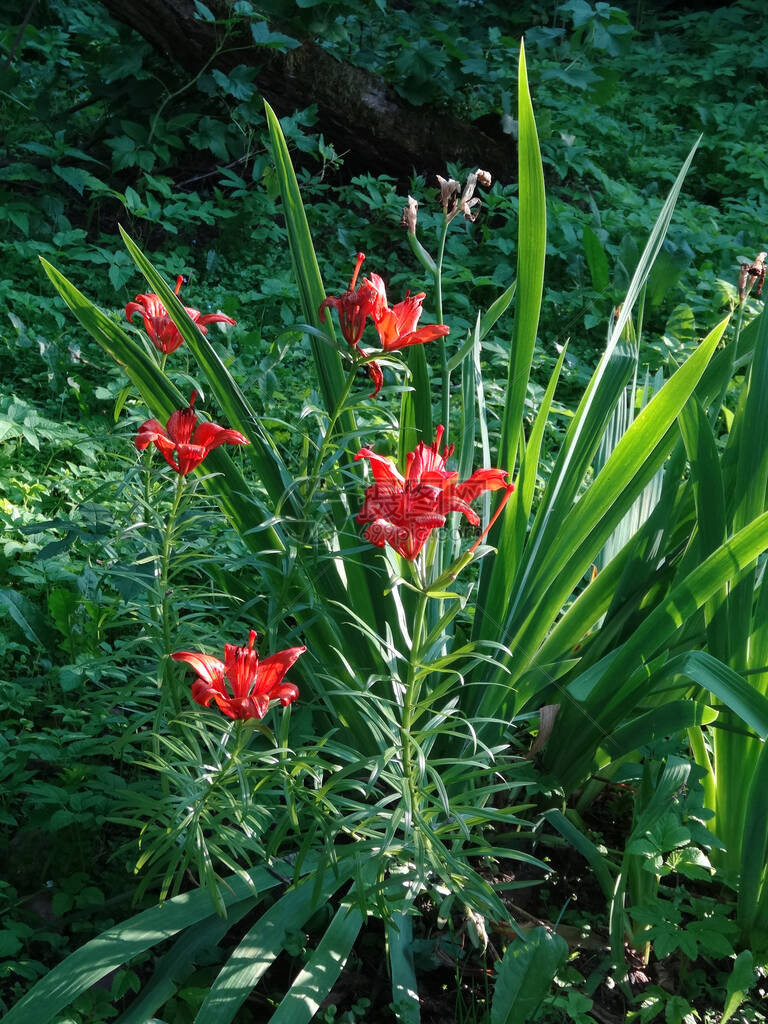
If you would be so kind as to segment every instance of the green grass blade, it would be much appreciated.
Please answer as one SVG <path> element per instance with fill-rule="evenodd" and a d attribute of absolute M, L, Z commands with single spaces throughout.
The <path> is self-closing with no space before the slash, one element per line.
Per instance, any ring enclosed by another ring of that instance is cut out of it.
<path fill-rule="evenodd" d="M 210 897 L 205 890 L 199 889 L 173 898 L 162 905 L 143 912 L 109 929 L 70 955 L 41 979 L 4 1017 L 4 1024 L 46 1024 L 83 992 L 136 955 L 169 938 L 183 929 L 200 924 L 213 916 Z M 240 876 L 230 876 L 222 887 L 222 895 L 225 905 L 229 906 L 254 895 L 250 887 Z M 257 868 L 248 873 L 252 884 L 260 892 L 273 888 L 279 882 L 264 868 Z"/>
<path fill-rule="evenodd" d="M 407 913 L 393 913 L 392 920 L 385 923 L 388 956 L 391 976 L 394 1014 L 399 1024 L 420 1024 L 420 1007 L 417 981 L 415 972 L 411 947 L 413 937 L 412 918 Z"/>
<path fill-rule="evenodd" d="M 658 742 L 669 736 L 673 736 L 691 728 L 706 725 L 716 720 L 718 712 L 706 704 L 692 700 L 668 701 L 659 707 L 639 715 L 613 731 L 606 736 L 595 757 L 595 766 L 599 771 L 612 762 L 653 742 Z"/>
<path fill-rule="evenodd" d="M 696 507 L 698 556 L 703 559 L 723 543 L 727 535 L 725 492 L 717 447 L 711 425 L 695 394 L 680 414 L 680 426 L 690 466 L 690 474 Z M 716 658 L 725 659 L 729 658 L 730 644 L 728 618 L 727 590 L 724 586 L 708 603 L 706 611 L 708 649 Z"/>
<path fill-rule="evenodd" d="M 609 670 L 592 690 L 585 702 L 572 702 L 562 706 L 544 755 L 548 767 L 568 788 L 589 774 L 594 753 L 606 736 L 631 714 L 646 691 L 647 675 L 638 678 L 638 669 L 666 647 L 676 632 L 726 582 L 753 562 L 768 546 L 768 513 L 764 513 L 719 548 L 671 590 L 616 653 Z M 617 687 L 616 680 L 629 680 Z"/>
<path fill-rule="evenodd" d="M 314 875 L 302 880 L 299 886 L 283 895 L 248 931 L 217 976 L 195 1018 L 195 1024 L 229 1024 L 234 1018 L 242 1004 L 283 949 L 289 932 L 300 930 L 304 923 L 318 908 L 326 903 L 333 893 L 348 878 L 335 875 L 327 870 L 319 886 Z"/>
<path fill-rule="evenodd" d="M 333 986 L 343 967 L 363 924 L 363 916 L 359 910 L 345 902 L 337 912 L 315 951 L 269 1020 L 269 1024 L 308 1024 Z"/>
<path fill-rule="evenodd" d="M 521 459 L 515 494 L 512 499 L 513 506 L 507 514 L 514 522 L 515 538 L 514 557 L 513 561 L 516 566 L 521 553 L 532 507 L 544 434 L 556 388 L 562 368 L 567 348 L 564 345 L 548 384 Z"/>
<path fill-rule="evenodd" d="M 546 248 L 546 201 L 542 161 L 528 80 L 524 44 L 521 39 L 518 74 L 518 165 L 519 193 L 517 278 L 503 295 L 515 298 L 515 311 L 497 465 L 513 475 L 518 453 L 522 448 L 521 430 L 524 418 L 525 401 L 538 328 L 542 297 Z M 511 518 L 507 513 L 491 531 L 487 543 L 498 546 L 498 556 L 482 563 L 477 604 L 481 614 L 474 627 L 474 636 L 485 638 L 496 631 L 490 622 L 484 630 L 490 593 L 507 594 L 509 581 L 515 569 L 515 550 L 517 537 Z"/>
<path fill-rule="evenodd" d="M 423 441 L 428 444 L 433 440 L 431 378 L 424 345 L 412 346 L 408 356 L 408 366 L 411 374 L 410 389 L 403 392 L 401 402 L 400 429 L 398 459 L 401 469 L 404 470 L 407 452 L 413 451 L 419 441 Z"/>
<path fill-rule="evenodd" d="M 196 962 L 199 955 L 209 956 L 230 928 L 255 906 L 255 897 L 229 908 L 227 919 L 213 917 L 184 932 L 169 951 L 155 963 L 152 977 L 126 1012 L 119 1017 L 115 1024 L 144 1024 L 155 1016 L 155 1012 L 174 996 L 180 986 L 196 968 Z"/>
<path fill-rule="evenodd" d="M 586 543 L 591 534 L 597 530 L 603 536 L 610 521 L 610 534 L 632 505 L 640 489 L 638 485 L 644 470 L 647 476 L 653 464 L 650 457 L 659 448 L 666 456 L 676 435 L 671 429 L 701 376 L 727 325 L 725 320 L 716 327 L 640 413 L 618 443 L 602 470 L 584 495 L 559 524 L 557 532 L 543 553 L 537 575 L 530 571 L 531 561 L 520 584 L 525 586 L 525 601 L 533 604 L 553 583 L 572 552 L 579 551 L 583 554 L 577 561 L 582 567 L 577 579 L 589 566 L 600 548 L 594 549 L 594 543 Z"/>
<path fill-rule="evenodd" d="M 549 538 L 554 534 L 560 537 L 560 516 L 563 507 L 560 492 L 564 492 L 565 508 L 571 504 L 573 494 L 583 478 L 582 467 L 574 474 L 571 463 L 585 457 L 591 446 L 582 440 L 582 433 L 588 424 L 595 422 L 604 429 L 619 393 L 619 389 L 610 388 L 607 395 L 601 384 L 604 376 L 615 365 L 615 354 L 634 306 L 662 244 L 685 176 L 690 166 L 696 147 L 694 146 L 679 173 L 656 222 L 629 286 L 626 298 L 610 337 L 608 345 L 577 414 L 574 426 L 570 431 L 561 457 L 555 467 L 542 504 L 542 510 L 530 542 L 531 547 L 523 572 L 512 589 L 515 597 L 507 617 L 507 628 L 519 603 L 529 606 L 528 579 L 538 562 L 539 548 L 548 551 Z M 648 409 L 659 410 L 655 404 L 677 375 L 676 373 L 635 422 L 634 427 L 644 418 L 648 420 Z M 604 410 L 597 418 L 590 415 L 591 404 L 603 402 Z M 500 546 L 499 559 L 506 559 L 506 551 Z M 631 503 L 629 501 L 616 521 L 619 521 Z M 588 564 L 595 556 L 591 552 Z M 551 564 L 556 564 L 555 559 L 549 558 Z"/>
<path fill-rule="evenodd" d="M 480 328 L 480 341 L 484 338 L 495 324 L 505 312 L 514 299 L 517 287 L 517 282 L 515 279 L 505 290 L 491 305 L 481 319 Z"/>
<path fill-rule="evenodd" d="M 678 675 L 684 676 L 712 694 L 735 714 L 761 738 L 768 739 L 768 698 L 757 690 L 739 674 L 721 661 L 705 651 L 690 651 L 679 655 L 669 660 L 654 678 L 654 687 Z"/>
<path fill-rule="evenodd" d="M 766 869 L 768 858 L 768 743 L 763 743 L 752 772 L 745 803 L 745 811 L 741 849 L 741 865 L 737 906 L 737 919 L 744 937 L 748 942 L 752 931 L 757 926 L 765 938 L 768 933 L 768 903 Z"/>
<path fill-rule="evenodd" d="M 498 465 L 511 471 L 514 467 L 538 325 L 542 298 L 546 240 L 546 204 L 543 169 L 536 125 L 528 82 L 524 45 L 521 40 L 518 77 L 518 181 L 519 201 L 517 290 L 515 298 L 514 333 L 510 355 L 507 383 L 507 395 L 502 417 L 502 431 Z"/>
<path fill-rule="evenodd" d="M 610 899 L 614 891 L 615 882 L 607 859 L 589 839 L 558 810 L 554 809 L 545 812 L 544 817 L 588 862 L 605 896 Z"/>
<path fill-rule="evenodd" d="M 551 626 L 616 525 L 621 520 L 649 479 L 657 472 L 677 437 L 676 418 L 690 396 L 725 328 L 724 320 L 677 371 L 638 416 L 617 446 L 602 471 L 578 503 L 573 506 L 541 554 L 539 570 L 532 576 L 532 563 L 527 561 L 513 583 L 513 597 L 501 639 L 515 654 L 512 677 L 508 677 L 507 685 L 511 686 L 529 667 Z M 479 714 L 495 715 L 506 698 L 503 686 L 486 687 L 481 700 Z"/>
<path fill-rule="evenodd" d="M 333 336 L 333 329 L 330 323 L 320 324 L 318 309 L 326 296 L 300 192 L 284 136 L 278 119 L 269 104 L 264 103 L 277 179 L 280 188 L 293 265 L 305 321 Z M 310 335 L 310 345 L 319 378 L 321 393 L 328 412 L 334 410 L 344 388 L 345 378 L 339 353 Z M 346 433 L 354 432 L 354 420 L 351 413 L 344 413 L 340 419 L 340 429 Z"/>

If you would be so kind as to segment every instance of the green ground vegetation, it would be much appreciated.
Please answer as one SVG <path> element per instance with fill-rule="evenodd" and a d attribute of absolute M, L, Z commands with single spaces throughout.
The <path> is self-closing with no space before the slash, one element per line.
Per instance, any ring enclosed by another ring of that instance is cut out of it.
<path fill-rule="evenodd" d="M 184 273 L 183 299 L 204 313 L 220 311 L 238 323 L 209 333 L 225 371 L 238 383 L 309 509 L 316 491 L 306 472 L 329 420 L 281 203 L 285 185 L 251 68 L 186 76 L 92 0 L 53 0 L 36 6 L 22 34 L 25 6 L 4 1 L 0 39 L 0 347 L 4 364 L 0 396 L 0 862 L 0 1008 L 7 1012 L 50 968 L 103 931 L 207 880 L 178 821 L 200 796 L 200 750 L 219 771 L 224 726 L 189 724 L 176 734 L 157 719 L 158 661 L 172 623 L 174 649 L 214 651 L 254 626 L 272 650 L 312 620 L 297 598 L 288 617 L 276 584 L 256 591 L 252 580 L 271 577 L 267 523 L 235 534 L 220 515 L 215 489 L 177 512 L 172 565 L 163 561 L 171 503 L 163 461 L 138 457 L 132 441 L 147 412 L 142 396 L 63 304 L 40 265 L 42 256 L 140 344 L 140 328 L 124 323 L 124 305 L 149 288 L 117 231 L 121 225 L 169 281 Z M 531 375 L 518 405 L 529 440 L 542 404 L 551 405 L 529 494 L 534 514 L 546 496 L 569 430 L 680 167 L 701 135 L 664 240 L 622 341 L 637 346 L 638 390 L 650 394 L 705 346 L 720 355 L 741 344 L 722 391 L 696 391 L 703 405 L 721 398 L 709 435 L 695 412 L 682 419 L 681 471 L 740 493 L 731 424 L 760 440 L 759 417 L 747 400 L 746 353 L 765 349 L 755 292 L 739 304 L 738 269 L 766 248 L 767 178 L 764 15 L 757 0 L 745 0 L 708 12 L 572 1 L 511 16 L 494 3 L 434 4 L 259 5 L 240 1 L 231 11 L 265 47 L 289 47 L 310 34 L 337 56 L 376 70 L 409 102 L 493 121 L 515 146 L 525 133 L 518 107 L 518 46 L 523 32 L 547 196 L 546 268 L 541 316 L 531 335 Z M 545 1020 L 764 1021 L 765 949 L 736 893 L 747 885 L 708 827 L 716 800 L 706 763 L 719 753 L 699 738 L 707 711 L 686 692 L 695 716 L 684 729 L 658 731 L 603 775 L 591 748 L 527 761 L 546 694 L 506 710 L 517 722 L 505 784 L 514 793 L 514 871 L 491 845 L 473 845 L 467 891 L 489 873 L 532 932 L 527 950 L 552 969 L 527 1006 Z M 333 1000 L 323 1002 L 315 1020 L 412 1021 L 382 977 L 360 993 L 386 942 L 395 977 L 420 979 L 423 1019 L 500 1023 L 523 992 L 509 937 L 446 889 L 444 877 L 421 896 L 420 917 L 374 915 L 359 934 Z M 327 293 L 343 293 L 359 248 L 395 296 L 426 289 L 426 322 L 436 320 L 434 280 L 415 258 L 399 219 L 409 193 L 419 200 L 419 239 L 433 253 L 444 221 L 435 183 L 407 167 L 399 179 L 370 171 L 349 177 L 311 107 L 282 120 Z M 521 182 L 494 181 L 476 221 L 458 224 L 447 236 L 440 302 L 453 337 L 462 338 L 519 272 Z M 285 815 L 236 822 L 254 841 L 227 846 L 236 815 L 207 805 L 197 824 L 218 861 L 208 877 L 215 900 L 231 903 L 229 921 L 259 922 L 247 891 L 219 892 L 217 879 L 272 850 L 255 838 L 271 827 L 294 836 L 296 807 L 306 818 L 308 864 L 329 835 L 304 794 L 325 784 L 343 754 L 308 742 L 289 782 L 274 792 L 267 754 L 254 777 Z M 744 503 L 724 510 L 709 548 L 684 526 L 701 515 L 699 493 L 655 495 L 680 529 L 664 535 L 663 574 L 584 654 L 592 683 L 611 694 L 603 663 L 702 561 L 756 516 L 758 498 L 744 489 Z M 289 927 L 267 990 L 225 1019 L 266 1021 L 323 934 L 343 944 L 361 880 L 342 877 L 310 920 L 280 898 Z M 170 986 L 161 1016 L 169 1024 L 209 1019 L 208 992 L 235 942 L 211 909 L 200 917 L 208 942 L 190 950 L 187 971 L 176 966 L 177 947 L 162 947 Z M 137 946 L 134 958 L 82 992 L 52 1020 L 86 1022 L 132 1019 L 128 1008 L 158 965 L 153 953 Z M 493 465 L 508 411 L 509 321 L 491 324 L 476 355 Z M 730 656 L 734 631 L 717 632 L 716 593 L 692 613 L 669 656 L 706 652 L 749 680 L 765 666 Z M 677 696 L 680 674 L 696 671 L 744 698 L 733 733 L 760 732 L 763 711 L 708 662 L 679 664 L 667 681 L 654 661 L 647 679 Z M 304 739 L 328 724 L 327 709 L 308 701 L 270 724 Z M 174 355 L 174 382 L 184 392 L 212 389 L 188 344 Z M 364 441 L 396 426 L 392 402 L 379 402 L 362 413 Z M 471 440 L 469 466 L 484 454 L 479 421 L 468 425 L 457 401 L 450 427 Z M 456 619 L 459 639 L 487 638 L 468 612 Z M 623 934 L 635 939 L 628 976 L 615 962 Z M 562 957 L 542 923 L 559 925 L 571 948 Z M 389 366 L 383 395 L 400 401 L 400 376 Z M 270 509 L 269 482 L 257 480 L 253 499 Z M 582 467 L 588 484 L 613 447 Z M 757 600 L 747 636 L 758 637 L 763 604 Z M 472 816 L 448 780 L 445 800 Z M 442 373 L 438 356 L 428 351 L 425 372 Z M 586 589 L 587 574 L 552 620 Z M 462 180 L 469 169 L 451 166 L 444 173 Z M 334 472 L 321 458 L 315 480 Z M 764 862 L 750 892 L 766 882 Z M 730 313 L 722 338 L 711 332 Z"/>

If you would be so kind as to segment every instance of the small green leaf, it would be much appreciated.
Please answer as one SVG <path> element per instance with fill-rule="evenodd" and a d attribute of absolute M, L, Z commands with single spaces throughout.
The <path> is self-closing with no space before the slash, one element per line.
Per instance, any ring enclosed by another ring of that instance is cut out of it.
<path fill-rule="evenodd" d="M 749 990 L 755 982 L 755 975 L 752 951 L 744 950 L 736 958 L 726 986 L 726 1000 L 723 1014 L 718 1024 L 725 1024 L 735 1013 L 746 997 Z"/>
<path fill-rule="evenodd" d="M 566 961 L 568 954 L 568 945 L 562 937 L 542 927 L 531 932 L 524 941 L 511 944 L 496 968 L 497 972 L 491 1012 L 491 1024 L 518 1024 L 532 1020 L 534 1013 L 550 989 L 557 971 Z"/>
<path fill-rule="evenodd" d="M 0 592 L 0 610 L 4 608 L 20 628 L 28 640 L 40 647 L 47 648 L 50 642 L 50 638 L 43 617 L 36 607 L 23 595 L 10 588 L 2 588 Z"/>

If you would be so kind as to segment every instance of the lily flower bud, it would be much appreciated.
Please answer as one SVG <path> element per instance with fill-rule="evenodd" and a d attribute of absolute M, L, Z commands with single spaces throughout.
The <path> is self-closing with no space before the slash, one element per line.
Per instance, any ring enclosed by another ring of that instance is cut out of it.
<path fill-rule="evenodd" d="M 415 236 L 416 232 L 418 209 L 418 201 L 409 195 L 408 198 L 408 205 L 403 209 L 401 219 L 401 225 L 406 228 L 410 234 Z"/>

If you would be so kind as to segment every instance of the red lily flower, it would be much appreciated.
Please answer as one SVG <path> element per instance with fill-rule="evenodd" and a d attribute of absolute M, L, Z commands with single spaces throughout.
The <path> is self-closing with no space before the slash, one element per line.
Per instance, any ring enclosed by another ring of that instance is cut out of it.
<path fill-rule="evenodd" d="M 194 701 L 202 706 L 209 706 L 214 701 L 224 715 L 233 719 L 264 718 L 271 701 L 278 700 L 285 707 L 299 698 L 299 689 L 292 683 L 282 681 L 285 674 L 307 648 L 301 646 L 281 651 L 260 661 L 254 646 L 256 631 L 250 630 L 248 647 L 226 644 L 224 650 L 224 662 L 203 653 L 181 651 L 170 655 L 174 660 L 185 662 L 195 670 L 197 677 L 191 688 L 191 695 Z"/>
<path fill-rule="evenodd" d="M 193 408 L 198 393 L 193 390 L 188 408 L 173 411 L 165 428 L 155 419 L 146 420 L 140 427 L 135 440 L 136 449 L 144 450 L 153 442 L 170 466 L 180 475 L 186 475 L 202 463 L 210 451 L 223 444 L 249 444 L 248 439 L 238 431 L 224 428 L 212 422 L 203 422 L 197 425 L 197 417 Z"/>
<path fill-rule="evenodd" d="M 137 311 L 142 315 L 146 332 L 157 349 L 165 355 L 178 349 L 183 342 L 183 338 L 159 297 L 155 293 L 137 295 L 133 302 L 128 303 L 125 308 L 126 318 L 130 322 Z M 223 322 L 233 325 L 237 322 L 225 315 L 218 313 L 202 315 L 199 311 L 190 307 L 185 307 L 187 313 L 202 333 L 207 334 L 207 323 Z M 184 279 L 181 275 L 177 277 L 174 293 L 178 295 Z"/>
<path fill-rule="evenodd" d="M 427 294 L 423 292 L 413 296 L 408 292 L 404 300 L 392 307 L 388 307 L 385 285 L 380 275 L 373 273 L 363 282 L 376 293 L 377 298 L 373 305 L 371 314 L 380 338 L 382 349 L 388 352 L 431 341 L 450 333 L 450 328 L 442 324 L 429 325 L 416 329 L 416 325 L 422 313 L 422 303 Z"/>
<path fill-rule="evenodd" d="M 342 335 L 350 346 L 359 351 L 358 344 L 363 334 L 367 317 L 372 314 L 379 297 L 365 280 L 355 292 L 355 287 L 361 266 L 366 257 L 364 253 L 358 253 L 355 266 L 348 290 L 340 297 L 330 296 L 323 300 L 318 311 L 321 322 L 325 320 L 325 309 L 330 306 L 337 310 Z"/>
<path fill-rule="evenodd" d="M 358 345 L 363 334 L 367 317 L 371 316 L 379 335 L 381 346 L 385 352 L 395 351 L 411 345 L 424 343 L 446 335 L 451 332 L 447 325 L 431 325 L 415 329 L 422 312 L 422 305 L 426 292 L 412 296 L 408 293 L 403 301 L 391 308 L 387 305 L 386 289 L 382 277 L 373 273 L 354 291 L 361 266 L 365 258 L 364 253 L 358 253 L 355 267 L 348 290 L 340 297 L 327 297 L 319 307 L 320 320 L 324 320 L 326 306 L 337 309 L 342 334 L 350 346 L 362 356 L 368 355 Z M 367 363 L 367 369 L 375 388 L 371 398 L 377 394 L 383 384 L 383 375 L 377 362 Z"/>
<path fill-rule="evenodd" d="M 454 445 L 446 446 L 441 455 L 440 448 L 445 428 L 438 426 L 434 444 L 419 443 L 414 451 L 408 454 L 405 476 L 401 475 L 392 461 L 363 447 L 354 458 L 369 460 L 375 483 L 367 489 L 364 505 L 357 517 L 357 522 L 370 524 L 363 535 L 375 545 L 383 548 L 387 542 L 406 559 L 413 560 L 418 556 L 433 529 L 444 526 L 448 513 L 461 512 L 472 525 L 479 525 L 480 519 L 468 503 L 486 491 L 505 489 L 506 495 L 496 514 L 498 514 L 514 488 L 506 482 L 507 472 L 497 469 L 476 470 L 465 482 L 458 482 L 458 472 L 446 469 L 446 461 L 454 451 Z"/>
<path fill-rule="evenodd" d="M 318 311 L 321 322 L 325 321 L 325 309 L 330 306 L 337 310 L 342 335 L 347 342 L 363 358 L 369 354 L 360 348 L 359 342 L 363 334 L 367 317 L 373 313 L 378 301 L 377 293 L 364 281 L 355 292 L 355 287 L 361 266 L 366 257 L 364 253 L 358 253 L 355 266 L 348 290 L 340 297 L 330 296 L 323 300 Z M 366 364 L 366 370 L 374 385 L 373 397 L 379 392 L 383 383 L 383 374 L 378 364 L 374 361 Z"/>

